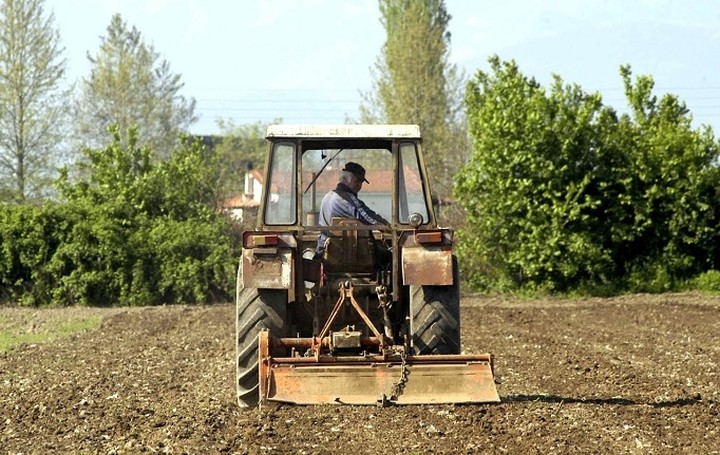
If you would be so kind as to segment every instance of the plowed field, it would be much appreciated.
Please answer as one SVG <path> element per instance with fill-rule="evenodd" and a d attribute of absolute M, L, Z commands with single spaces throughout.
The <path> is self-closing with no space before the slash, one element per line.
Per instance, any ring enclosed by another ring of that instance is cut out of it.
<path fill-rule="evenodd" d="M 52 322 L 57 311 L 70 311 L 102 317 L 101 327 L 42 344 L 24 343 L 0 356 L 0 453 L 221 453 L 262 454 L 285 453 L 325 454 L 336 453 L 614 453 L 720 453 L 720 298 L 689 294 L 639 295 L 608 299 L 526 301 L 500 298 L 463 297 L 462 305 L 462 341 L 465 352 L 492 352 L 496 357 L 496 371 L 503 383 L 497 386 L 503 402 L 495 405 L 375 407 L 285 406 L 262 410 L 237 408 L 233 394 L 234 307 L 230 305 L 100 309 L 38 310 L 0 308 L 0 321 L 21 321 L 30 332 Z"/>

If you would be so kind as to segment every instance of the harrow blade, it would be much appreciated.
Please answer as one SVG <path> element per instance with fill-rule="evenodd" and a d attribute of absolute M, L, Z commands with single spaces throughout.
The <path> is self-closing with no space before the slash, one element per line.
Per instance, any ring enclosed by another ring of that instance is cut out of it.
<path fill-rule="evenodd" d="M 355 356 L 285 357 L 274 358 L 267 355 L 268 333 L 261 331 L 260 348 L 260 404 L 271 401 L 299 404 L 350 404 L 355 405 L 400 404 L 494 403 L 500 401 L 495 385 L 493 374 L 492 358 L 489 354 L 473 355 L 432 355 L 408 356 L 403 359 L 377 355 Z"/>

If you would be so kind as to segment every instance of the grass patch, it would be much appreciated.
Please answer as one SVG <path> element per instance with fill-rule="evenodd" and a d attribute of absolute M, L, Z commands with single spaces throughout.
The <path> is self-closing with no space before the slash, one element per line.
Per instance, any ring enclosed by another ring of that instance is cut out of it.
<path fill-rule="evenodd" d="M 48 340 L 49 336 L 48 334 L 36 334 L 32 333 L 26 334 L 21 334 L 4 332 L 0 332 L 0 352 L 6 352 L 21 344 L 33 344 L 43 342 Z"/>
<path fill-rule="evenodd" d="M 77 333 L 98 329 L 103 318 L 97 314 L 89 314 L 73 311 L 65 311 L 57 309 L 46 310 L 17 309 L 2 309 L 4 314 L 0 315 L 0 353 L 9 351 L 22 344 L 34 344 L 50 342 L 70 336 Z"/>

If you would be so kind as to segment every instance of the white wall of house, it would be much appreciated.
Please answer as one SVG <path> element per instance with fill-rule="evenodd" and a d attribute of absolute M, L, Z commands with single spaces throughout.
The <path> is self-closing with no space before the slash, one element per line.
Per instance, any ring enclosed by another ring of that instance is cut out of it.
<path fill-rule="evenodd" d="M 251 171 L 246 173 L 245 177 L 244 192 L 247 195 L 252 195 L 252 200 L 259 202 L 261 197 L 262 189 L 262 183 L 261 176 L 257 171 Z"/>

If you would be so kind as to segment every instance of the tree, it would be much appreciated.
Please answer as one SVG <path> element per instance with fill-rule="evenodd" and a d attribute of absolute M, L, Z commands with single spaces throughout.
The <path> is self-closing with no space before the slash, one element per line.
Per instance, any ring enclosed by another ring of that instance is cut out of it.
<path fill-rule="evenodd" d="M 45 267 L 54 273 L 49 300 L 55 303 L 107 304 L 118 303 L 137 305 L 182 302 L 205 302 L 228 298 L 234 274 L 233 241 L 230 222 L 212 206 L 216 198 L 217 167 L 213 157 L 199 141 L 185 141 L 164 160 L 154 159 L 151 148 L 138 146 L 135 128 L 129 131 L 127 145 L 123 145 L 118 128 L 112 127 L 113 142 L 102 149 L 86 149 L 79 166 L 86 167 L 80 179 L 70 180 L 65 169 L 59 182 L 60 193 L 65 202 L 62 213 L 66 220 L 59 227 L 70 225 Z"/>
<path fill-rule="evenodd" d="M 629 259 L 625 267 L 633 285 L 649 283 L 652 290 L 661 291 L 670 289 L 673 283 L 719 267 L 718 256 L 720 245 L 720 212 L 718 208 L 720 173 L 720 150 L 710 127 L 692 130 L 692 117 L 685 104 L 674 95 L 668 93 L 659 99 L 652 94 L 654 82 L 651 76 L 638 76 L 633 83 L 629 65 L 620 69 L 631 113 L 621 120 L 627 135 L 632 141 L 632 157 L 629 167 L 632 172 L 626 186 L 626 217 L 631 221 L 625 224 L 632 234 L 622 246 L 623 255 Z"/>
<path fill-rule="evenodd" d="M 44 0 L 3 0 L 0 6 L 0 201 L 21 203 L 42 197 L 49 190 L 59 155 L 58 144 L 66 110 L 65 105 L 69 92 L 60 88 L 65 71 L 64 49 L 60 48 L 58 31 L 53 27 L 54 15 L 45 15 L 43 10 Z"/>
<path fill-rule="evenodd" d="M 161 158 L 165 158 L 177 143 L 179 133 L 185 132 L 196 119 L 194 115 L 195 100 L 178 95 L 184 84 L 180 82 L 181 75 L 171 73 L 169 63 L 161 58 L 152 45 L 147 45 L 136 28 L 129 29 L 118 13 L 112 17 L 107 30 L 107 36 L 103 37 L 98 53 L 93 57 L 87 54 L 92 66 L 90 77 L 82 80 L 82 92 L 77 107 L 77 138 L 83 145 L 93 148 L 101 147 L 111 139 L 107 129 L 112 125 L 118 125 L 120 133 L 125 134 L 133 127 L 138 127 L 139 144 L 151 147 Z"/>
<path fill-rule="evenodd" d="M 618 116 L 613 108 L 603 105 L 600 95 L 584 93 L 577 85 L 565 85 L 557 75 L 548 91 L 520 72 L 515 62 L 502 62 L 495 56 L 490 59 L 491 73 L 479 71 L 469 85 L 467 94 L 468 118 L 475 151 L 459 174 L 454 196 L 465 207 L 469 223 L 459 234 L 459 255 L 471 285 L 480 289 L 543 289 L 551 291 L 664 291 L 676 288 L 682 282 L 717 266 L 720 225 L 717 184 L 720 179 L 717 143 L 710 129 L 692 130 L 690 112 L 674 95 L 666 95 L 659 101 L 652 95 L 653 81 L 649 76 L 639 77 L 634 85 L 631 81 L 629 67 L 620 68 L 632 114 Z"/>
<path fill-rule="evenodd" d="M 468 154 L 469 150 L 466 127 L 462 110 L 462 89 L 464 78 L 455 65 L 449 63 L 450 35 L 447 29 L 451 17 L 447 12 L 443 0 L 380 0 L 381 21 L 386 30 L 387 38 L 375 65 L 373 87 L 372 91 L 363 95 L 364 101 L 360 107 L 362 122 L 414 123 L 419 125 L 424 138 L 425 156 L 431 171 L 434 193 L 444 197 L 450 196 L 454 176 Z"/>
<path fill-rule="evenodd" d="M 459 249 L 468 280 L 477 287 L 515 289 L 525 286 L 564 290 L 586 280 L 602 280 L 613 273 L 613 266 L 603 236 L 607 230 L 598 225 L 605 221 L 597 215 L 601 202 L 594 188 L 604 188 L 605 173 L 593 172 L 602 162 L 611 160 L 616 149 L 606 148 L 594 125 L 599 118 L 612 124 L 614 112 L 603 108 L 598 94 L 586 95 L 576 86 L 564 86 L 558 76 L 548 94 L 534 79 L 525 77 L 514 62 L 502 62 L 495 56 L 490 61 L 492 73 L 478 72 L 469 85 L 467 97 L 470 132 L 475 144 L 473 155 L 458 177 L 455 196 L 466 208 L 469 223 L 459 235 L 461 242 Z"/>
<path fill-rule="evenodd" d="M 222 140 L 216 147 L 216 153 L 218 158 L 221 189 L 221 196 L 230 197 L 242 191 L 244 183 L 243 179 L 246 172 L 252 169 L 264 169 L 266 147 L 265 134 L 268 124 L 264 122 L 259 122 L 248 124 L 237 125 L 230 120 L 219 120 L 218 125 L 222 133 Z M 279 118 L 270 123 L 282 123 Z"/>

